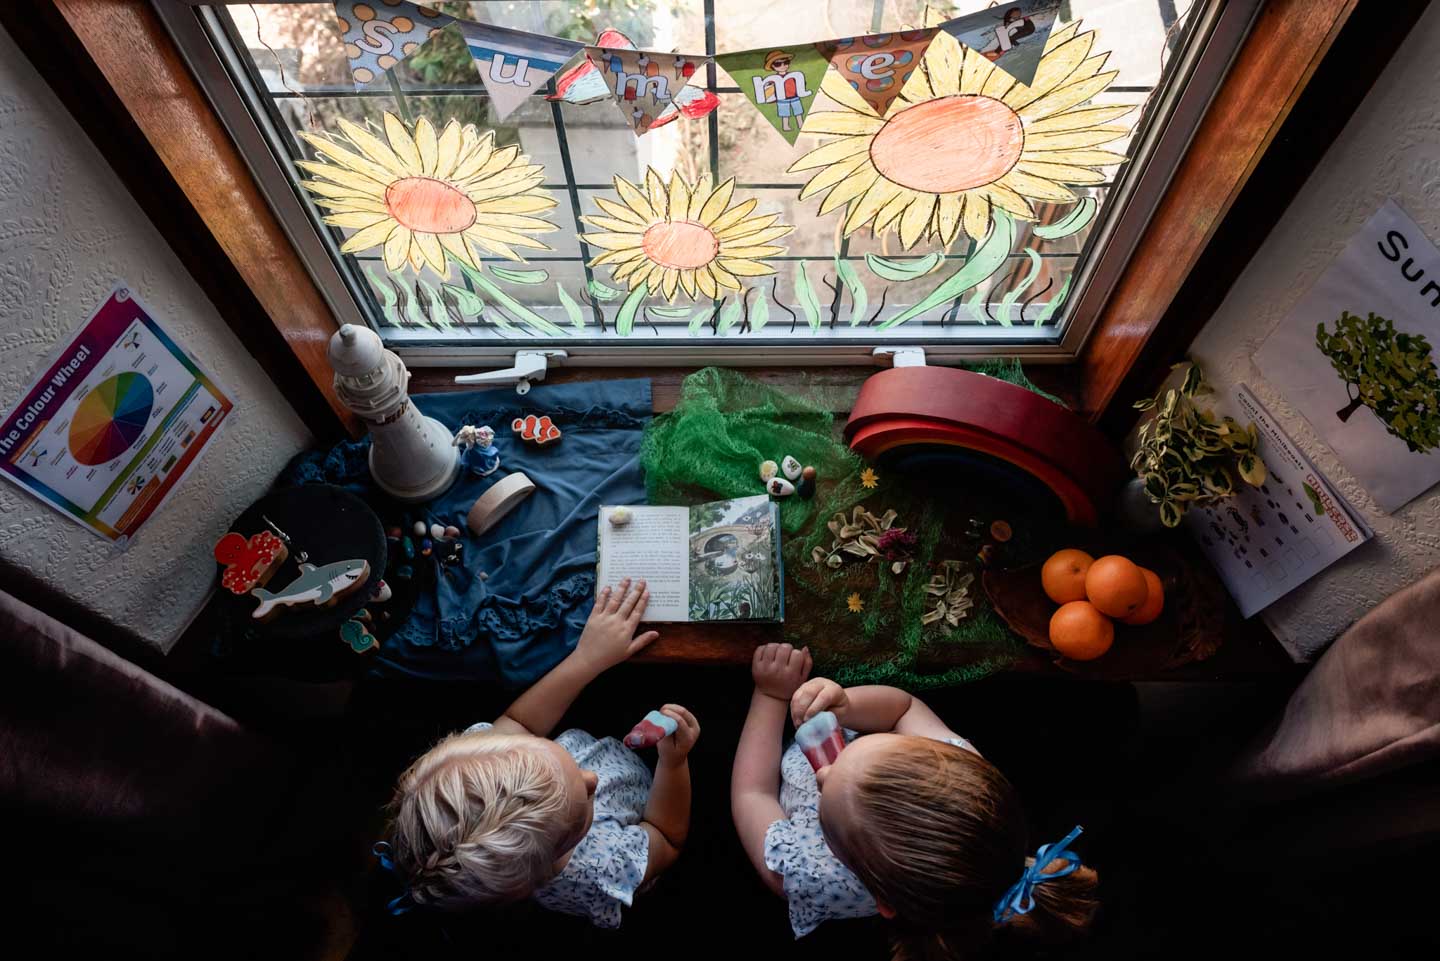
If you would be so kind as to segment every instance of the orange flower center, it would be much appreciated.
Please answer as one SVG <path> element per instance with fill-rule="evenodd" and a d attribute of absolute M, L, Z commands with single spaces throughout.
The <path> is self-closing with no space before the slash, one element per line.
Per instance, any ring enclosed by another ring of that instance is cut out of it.
<path fill-rule="evenodd" d="M 467 229 L 477 221 L 476 205 L 462 191 L 443 181 L 425 177 L 409 177 L 391 183 L 385 191 L 385 203 L 390 214 L 397 222 L 413 231 L 440 234 L 458 233 Z"/>
<path fill-rule="evenodd" d="M 1025 143 L 1021 120 L 1017 113 L 998 99 L 974 95 L 955 95 L 921 103 L 895 114 L 873 138 L 869 157 L 881 175 L 895 183 L 925 193 L 949 193 L 989 185 L 1004 176 L 1020 158 Z"/>
<path fill-rule="evenodd" d="M 679 269 L 690 269 L 705 266 L 715 259 L 719 249 L 719 239 L 707 226 L 696 222 L 687 221 L 664 221 L 651 225 L 645 232 L 642 239 L 643 249 L 650 260 L 665 267 Z"/>

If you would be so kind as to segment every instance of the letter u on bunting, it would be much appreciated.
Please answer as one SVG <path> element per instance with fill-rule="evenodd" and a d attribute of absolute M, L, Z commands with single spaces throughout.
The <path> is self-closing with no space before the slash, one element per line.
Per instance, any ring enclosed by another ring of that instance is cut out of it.
<path fill-rule="evenodd" d="M 791 145 L 795 143 L 811 103 L 819 89 L 828 65 L 827 57 L 812 44 L 800 44 L 783 47 L 760 48 L 716 56 L 716 61 L 735 81 L 743 93 Z"/>
<path fill-rule="evenodd" d="M 637 135 L 646 133 L 663 113 L 672 108 L 675 97 L 696 76 L 708 58 L 701 56 L 615 48 L 585 47 L 587 57 L 604 80 L 613 97 Z"/>
<path fill-rule="evenodd" d="M 1060 0 L 1014 0 L 942 23 L 939 27 L 962 44 L 983 55 L 1023 84 L 1029 85 L 1033 81 L 1048 39 L 1057 18 Z"/>
<path fill-rule="evenodd" d="M 938 28 L 926 29 L 826 41 L 816 44 L 842 76 L 880 116 L 884 117 L 911 74 L 917 68 Z"/>
<path fill-rule="evenodd" d="M 431 37 L 454 22 L 454 18 L 440 12 L 433 7 L 421 6 L 401 0 L 370 0 L 364 3 L 353 0 L 335 0 L 335 11 L 341 31 L 355 89 L 359 90 L 382 76 L 385 72 L 422 47 Z"/>
<path fill-rule="evenodd" d="M 550 77 L 558 71 L 576 54 L 585 48 L 578 42 L 527 33 L 493 25 L 461 20 L 458 24 L 492 102 L 497 118 L 502 121 L 532 94 L 539 93 Z"/>

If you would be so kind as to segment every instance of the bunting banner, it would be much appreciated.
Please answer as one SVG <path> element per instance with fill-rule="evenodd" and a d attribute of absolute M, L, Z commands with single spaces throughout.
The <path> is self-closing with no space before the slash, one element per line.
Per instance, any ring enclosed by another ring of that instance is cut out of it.
<path fill-rule="evenodd" d="M 811 103 L 819 89 L 828 65 L 828 58 L 812 44 L 798 44 L 785 47 L 760 48 L 716 56 L 716 61 L 735 81 L 744 95 L 791 145 L 795 143 Z"/>
<path fill-rule="evenodd" d="M 434 8 L 396 0 L 374 0 L 367 2 L 352 0 L 335 0 L 334 6 L 350 67 L 352 81 L 357 91 L 382 77 L 384 73 L 418 50 L 432 37 L 457 21 Z"/>
<path fill-rule="evenodd" d="M 637 135 L 642 135 L 652 128 L 666 111 L 678 109 L 673 101 L 700 71 L 708 59 L 704 56 L 591 46 L 584 48 L 588 59 L 604 81 L 608 90 Z"/>
<path fill-rule="evenodd" d="M 582 43 L 553 37 L 537 35 L 488 24 L 459 20 L 459 27 L 490 98 L 498 120 L 504 120 L 529 97 L 542 89 L 551 76 L 561 70 L 570 59 L 585 49 Z"/>
<path fill-rule="evenodd" d="M 816 45 L 840 74 L 860 95 L 878 116 L 884 117 L 909 77 L 918 66 L 935 34 L 940 30 L 936 28 L 881 34 L 821 42 Z"/>
<path fill-rule="evenodd" d="M 963 45 L 981 54 L 1022 83 L 1028 86 L 1033 80 L 1050 34 L 1056 22 L 1061 0 L 1012 0 L 1006 3 L 948 21 L 938 27 Z"/>

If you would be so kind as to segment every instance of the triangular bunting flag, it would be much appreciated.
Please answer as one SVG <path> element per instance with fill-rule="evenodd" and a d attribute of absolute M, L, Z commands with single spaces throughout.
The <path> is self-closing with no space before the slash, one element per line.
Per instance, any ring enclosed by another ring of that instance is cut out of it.
<path fill-rule="evenodd" d="M 503 120 L 531 95 L 539 92 L 551 76 L 561 69 L 573 56 L 584 49 L 583 43 L 527 33 L 493 25 L 459 20 L 459 26 L 494 107 L 498 119 Z"/>
<path fill-rule="evenodd" d="M 1037 72 L 1047 40 L 1055 24 L 1061 0 L 1011 0 L 1003 4 L 947 21 L 939 27 L 962 44 L 983 55 L 1023 84 L 1029 85 Z"/>
<path fill-rule="evenodd" d="M 790 144 L 794 144 L 815 94 L 819 91 L 829 59 L 812 44 L 798 44 L 785 47 L 760 48 L 717 56 L 716 61 L 735 81 L 742 92 Z"/>
<path fill-rule="evenodd" d="M 359 90 L 383 76 L 384 72 L 415 52 L 434 35 L 454 22 L 454 18 L 440 12 L 434 8 L 396 0 L 361 2 L 354 0 L 335 0 L 335 12 L 341 30 L 355 88 Z"/>
<path fill-rule="evenodd" d="M 700 56 L 616 48 L 586 47 L 587 58 L 598 72 L 636 134 L 641 136 L 654 126 L 661 115 L 676 108 L 674 102 L 677 96 L 701 70 L 708 58 Z"/>
<path fill-rule="evenodd" d="M 821 42 L 816 45 L 841 75 L 882 118 L 913 71 L 917 68 L 938 28 L 925 29 Z"/>

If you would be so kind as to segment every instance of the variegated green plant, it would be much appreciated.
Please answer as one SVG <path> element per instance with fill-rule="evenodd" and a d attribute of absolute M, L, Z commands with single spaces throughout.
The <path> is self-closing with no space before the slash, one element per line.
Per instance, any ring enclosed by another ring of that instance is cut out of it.
<path fill-rule="evenodd" d="M 1220 501 L 1233 495 L 1240 481 L 1257 487 L 1266 480 L 1267 470 L 1257 452 L 1259 440 L 1255 423 L 1244 426 L 1230 416 L 1217 417 L 1212 410 L 1198 407 L 1193 398 L 1210 392 L 1197 365 L 1187 362 L 1174 366 L 1187 368 L 1181 385 L 1135 403 L 1136 410 L 1155 410 L 1154 416 L 1140 427 L 1139 448 L 1130 463 L 1150 500 L 1158 506 L 1162 523 L 1169 528 L 1176 526 L 1187 509 Z"/>

